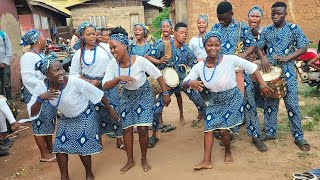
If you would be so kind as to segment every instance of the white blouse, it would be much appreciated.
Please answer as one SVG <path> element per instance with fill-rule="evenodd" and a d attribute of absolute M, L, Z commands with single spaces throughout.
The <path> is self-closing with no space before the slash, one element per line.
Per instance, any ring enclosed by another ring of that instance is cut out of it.
<path fill-rule="evenodd" d="M 162 75 L 159 69 L 153 64 L 148 60 L 145 58 L 140 56 L 136 56 L 136 61 L 131 65 L 130 72 L 130 77 L 134 78 L 137 81 L 129 83 L 123 85 L 126 89 L 133 90 L 140 88 L 145 82 L 146 80 L 146 73 L 151 77 L 155 79 L 159 78 Z M 116 60 L 114 58 L 109 64 L 107 68 L 106 73 L 102 81 L 103 84 L 107 81 L 113 80 L 117 77 L 124 75 L 129 75 L 129 68 L 120 68 L 120 76 L 119 73 L 119 66 Z"/>
<path fill-rule="evenodd" d="M 37 54 L 30 52 L 26 52 L 21 58 L 20 62 L 21 72 L 22 81 L 24 85 L 31 94 L 33 94 L 33 92 L 37 84 L 42 81 L 46 78 L 40 71 L 36 71 L 35 68 L 35 64 L 42 59 L 41 58 L 38 54 Z"/>
<path fill-rule="evenodd" d="M 100 46 L 97 46 L 96 51 L 96 59 L 94 63 L 92 65 L 88 66 L 84 64 L 83 60 L 80 60 L 81 50 L 77 50 L 72 59 L 70 70 L 70 75 L 72 75 L 78 77 L 83 74 L 93 77 L 103 77 L 109 62 L 114 58 L 110 51 L 109 45 L 104 43 L 100 43 Z M 91 64 L 93 62 L 94 56 L 94 50 L 85 50 L 84 60 L 87 64 Z"/>
<path fill-rule="evenodd" d="M 245 70 L 247 73 L 251 74 L 255 72 L 257 68 L 257 65 L 239 57 L 234 55 L 223 55 L 223 58 L 217 66 L 215 70 L 215 68 L 209 68 L 204 66 L 204 62 L 200 62 L 195 65 L 192 69 L 188 75 L 184 80 L 184 81 L 191 80 L 197 80 L 199 76 L 202 82 L 203 82 L 204 86 L 211 90 L 211 92 L 220 92 L 228 90 L 233 88 L 237 86 L 236 80 L 236 76 L 235 69 L 238 67 Z M 206 80 L 209 80 L 212 75 L 212 74 L 214 70 L 214 74 L 212 79 L 208 82 Z M 204 73 L 205 71 L 206 81 L 204 77 Z M 205 70 L 202 69 L 205 67 Z"/>
<path fill-rule="evenodd" d="M 4 96 L 0 95 L 0 126 L 6 126 L 6 119 L 8 120 L 11 125 L 12 123 L 16 122 L 16 120 L 13 115 L 10 109 L 10 108 L 7 103 L 7 99 Z M 4 127 L 0 127 L 0 129 L 5 129 Z M 1 130 L 0 132 L 2 132 Z"/>
<path fill-rule="evenodd" d="M 202 40 L 202 38 L 197 36 L 198 37 L 195 37 L 191 38 L 190 42 L 189 43 L 189 47 L 194 53 L 197 59 L 201 58 L 202 59 L 206 59 L 207 55 L 207 54 L 204 47 Z"/>
<path fill-rule="evenodd" d="M 57 108 L 63 114 L 67 117 L 75 117 L 77 116 L 86 109 L 90 100 L 94 104 L 100 102 L 104 94 L 103 92 L 91 84 L 76 77 L 69 76 L 68 82 L 65 88 L 63 89 L 59 104 Z M 27 109 L 31 120 L 37 119 L 40 113 L 32 117 L 31 116 L 31 107 L 36 101 L 38 96 L 43 93 L 47 91 L 46 85 L 43 80 L 35 89 L 31 99 L 27 105 Z M 54 100 L 49 100 L 50 103 L 55 106 L 58 102 L 58 97 Z"/>

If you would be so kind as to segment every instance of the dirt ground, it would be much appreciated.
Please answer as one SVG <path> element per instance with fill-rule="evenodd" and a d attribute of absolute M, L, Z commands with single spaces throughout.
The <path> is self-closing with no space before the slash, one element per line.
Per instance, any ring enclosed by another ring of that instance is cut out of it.
<path fill-rule="evenodd" d="M 93 170 L 97 180 L 112 179 L 122 180 L 127 179 L 133 180 L 148 179 L 156 180 L 171 179 L 179 180 L 220 179 L 242 179 L 246 180 L 265 179 L 292 179 L 292 173 L 303 172 L 311 169 L 320 167 L 320 131 L 315 131 L 305 132 L 305 137 L 312 147 L 310 152 L 304 153 L 297 148 L 288 129 L 281 133 L 278 133 L 278 139 L 267 143 L 269 150 L 263 153 L 258 151 L 250 143 L 250 139 L 246 134 L 246 128 L 242 126 L 239 138 L 232 146 L 232 151 L 235 162 L 228 165 L 224 163 L 224 148 L 219 145 L 219 141 L 214 142 L 212 159 L 214 168 L 210 170 L 193 171 L 193 166 L 201 161 L 203 156 L 203 127 L 195 128 L 190 127 L 190 123 L 196 114 L 196 109 L 189 99 L 183 95 L 185 120 L 189 123 L 183 127 L 179 126 L 178 111 L 176 100 L 173 96 L 171 105 L 164 112 L 164 119 L 166 123 L 171 123 L 177 126 L 177 130 L 167 133 L 160 133 L 160 140 L 156 147 L 148 150 L 148 156 L 152 169 L 148 172 L 144 173 L 140 163 L 140 156 L 139 145 L 137 134 L 135 134 L 134 145 L 134 154 L 136 161 L 136 166 L 125 174 L 121 175 L 119 171 L 126 161 L 126 156 L 125 151 L 115 148 L 115 140 L 107 137 L 103 137 L 103 143 L 104 149 L 102 153 L 93 156 Z M 13 146 L 10 150 L 10 155 L 5 157 L 0 157 L 0 179 L 18 179 L 22 180 L 39 179 L 49 180 L 59 179 L 60 176 L 57 163 L 40 163 L 39 158 L 38 149 L 34 141 L 31 129 L 21 133 L 16 139 Z M 72 155 L 69 160 L 69 171 L 71 179 L 85 179 L 84 173 L 84 169 L 78 156 Z M 286 114 L 283 102 L 281 102 L 279 117 L 280 121 L 286 121 Z M 26 117 L 25 109 L 22 105 L 19 119 Z M 300 105 L 306 105 L 305 99 L 300 98 Z M 315 103 L 320 103 L 319 98 L 314 98 Z M 260 121 L 262 122 L 261 114 L 262 110 L 259 110 Z"/>

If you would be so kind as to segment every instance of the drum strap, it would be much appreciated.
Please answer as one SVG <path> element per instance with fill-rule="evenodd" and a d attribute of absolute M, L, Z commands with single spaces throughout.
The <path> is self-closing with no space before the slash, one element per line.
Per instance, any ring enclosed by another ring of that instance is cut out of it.
<path fill-rule="evenodd" d="M 238 35 L 237 45 L 235 53 L 236 55 L 240 53 L 243 47 L 243 42 L 241 41 L 240 43 L 240 39 L 242 24 L 242 22 L 239 22 L 239 26 Z"/>

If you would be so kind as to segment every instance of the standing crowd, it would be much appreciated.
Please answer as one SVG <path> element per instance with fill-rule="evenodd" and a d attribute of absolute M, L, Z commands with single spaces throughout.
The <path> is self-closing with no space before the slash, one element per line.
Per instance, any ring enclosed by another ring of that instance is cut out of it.
<path fill-rule="evenodd" d="M 124 173 L 136 165 L 133 156 L 133 132 L 138 131 L 141 154 L 141 166 L 145 172 L 151 169 L 147 156 L 147 150 L 156 146 L 159 139 L 157 135 L 158 131 L 167 132 L 175 129 L 173 125 L 163 123 L 162 115 L 164 107 L 170 105 L 172 93 L 176 95 L 179 108 L 181 126 L 186 124 L 183 114 L 183 102 L 181 92 L 185 93 L 197 108 L 197 116 L 193 121 L 193 126 L 204 120 L 204 156 L 202 161 L 194 166 L 195 170 L 212 169 L 211 154 L 214 138 L 220 140 L 220 145 L 225 146 L 225 162 L 230 163 L 234 161 L 229 145 L 236 140 L 241 124 L 246 124 L 248 136 L 252 137 L 251 144 L 261 151 L 267 151 L 269 147 L 263 142 L 276 139 L 279 101 L 283 97 L 294 142 L 302 151 L 310 151 L 310 146 L 304 138 L 301 123 L 298 99 L 297 79 L 295 71 L 295 59 L 306 52 L 309 42 L 299 26 L 286 21 L 287 5 L 283 2 L 275 2 L 271 8 L 272 24 L 265 27 L 260 26 L 261 19 L 264 14 L 260 6 L 254 6 L 248 13 L 248 23 L 238 21 L 233 18 L 233 9 L 230 2 L 224 1 L 218 4 L 216 11 L 219 22 L 208 31 L 208 16 L 202 13 L 196 22 L 199 33 L 186 44 L 188 36 L 188 25 L 182 22 L 174 24 L 168 19 L 163 19 L 161 23 L 162 37 L 153 43 L 148 41 L 148 29 L 142 22 L 134 25 L 134 40 L 129 40 L 128 34 L 123 27 L 103 28 L 97 29 L 94 25 L 86 22 L 80 24 L 71 41 L 71 47 L 76 50 L 72 60 L 69 74 L 66 73 L 54 54 L 44 55 L 43 50 L 47 43 L 42 33 L 34 29 L 27 32 L 22 38 L 21 45 L 31 47 L 21 58 L 21 74 L 24 87 L 24 97 L 30 117 L 35 141 L 40 151 L 40 162 L 58 162 L 62 179 L 69 179 L 68 168 L 68 154 L 78 154 L 85 169 L 87 179 L 93 179 L 91 155 L 102 152 L 101 138 L 105 135 L 116 137 L 116 147 L 126 151 L 127 161 L 119 173 Z M 274 67 L 279 68 L 284 76 L 286 94 L 278 98 L 270 97 L 277 91 L 263 78 L 263 74 L 268 74 Z M 6 117 L 12 125 L 13 132 L 19 130 L 21 125 L 4 112 L 1 105 L 0 121 L 5 121 Z M 256 107 L 264 108 L 264 122 L 265 134 L 262 135 Z M 1 78 L 1 90 L 7 92 L 8 84 L 5 78 Z M 0 62 L 0 74 L 6 73 L 7 61 Z M 62 114 L 57 121 L 57 110 Z M 1 132 L 7 131 L 1 125 Z M 147 134 L 150 127 L 152 135 Z M 2 119 L 1 112 L 5 115 Z"/>

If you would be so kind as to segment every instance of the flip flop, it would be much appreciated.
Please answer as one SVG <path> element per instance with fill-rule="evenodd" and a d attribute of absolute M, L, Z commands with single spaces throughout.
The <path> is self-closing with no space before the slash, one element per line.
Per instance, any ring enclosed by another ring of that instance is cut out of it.
<path fill-rule="evenodd" d="M 297 173 L 293 174 L 293 178 L 295 179 L 299 179 L 314 180 L 318 180 L 318 179 L 314 174 L 307 172 L 305 173 Z"/>
<path fill-rule="evenodd" d="M 160 131 L 163 133 L 172 131 L 176 129 L 176 127 L 171 125 L 164 125 L 163 129 Z"/>
<path fill-rule="evenodd" d="M 56 157 L 51 157 L 53 158 L 47 159 L 40 158 L 40 162 L 57 162 L 57 161 Z"/>
<path fill-rule="evenodd" d="M 27 126 L 20 126 L 18 130 L 13 132 L 12 134 L 16 134 L 22 131 L 29 129 L 29 127 Z"/>
<path fill-rule="evenodd" d="M 152 148 L 156 145 L 159 140 L 159 138 L 153 136 L 149 138 L 149 141 L 148 148 Z"/>

